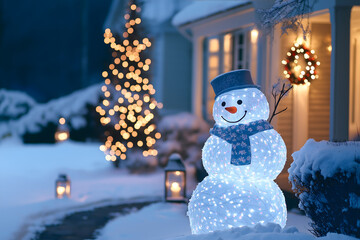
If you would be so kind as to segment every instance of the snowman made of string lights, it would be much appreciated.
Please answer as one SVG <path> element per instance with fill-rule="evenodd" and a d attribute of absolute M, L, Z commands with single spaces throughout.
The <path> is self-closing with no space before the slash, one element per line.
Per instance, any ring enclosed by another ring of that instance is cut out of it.
<path fill-rule="evenodd" d="M 269 114 L 269 105 L 265 96 L 252 81 L 249 70 L 236 70 L 220 75 L 212 80 L 211 84 L 216 95 L 213 110 L 215 125 L 210 131 L 211 135 L 204 145 L 202 156 L 203 165 L 209 175 L 199 184 L 193 193 L 188 206 L 188 214 L 193 235 L 236 227 L 249 226 L 271 222 L 276 223 L 283 227 L 285 226 L 287 213 L 284 197 L 280 189 L 273 180 L 277 177 L 283 168 L 286 160 L 286 147 L 282 138 L 267 121 Z"/>

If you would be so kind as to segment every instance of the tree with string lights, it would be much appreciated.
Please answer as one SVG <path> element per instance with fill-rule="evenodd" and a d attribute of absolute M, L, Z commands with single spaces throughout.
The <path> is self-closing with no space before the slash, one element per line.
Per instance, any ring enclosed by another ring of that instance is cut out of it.
<path fill-rule="evenodd" d="M 149 71 L 151 60 L 146 56 L 147 49 L 151 46 L 151 42 L 146 36 L 141 26 L 142 21 L 140 15 L 141 9 L 138 5 L 136 0 L 130 0 L 128 4 L 128 8 L 124 16 L 125 22 L 125 27 L 122 36 L 115 36 L 108 27 L 104 34 L 104 42 L 110 46 L 112 51 L 112 63 L 108 66 L 108 70 L 103 71 L 102 75 L 105 80 L 105 84 L 101 87 L 104 94 L 104 99 L 100 105 L 96 109 L 101 116 L 100 123 L 107 127 L 105 144 L 99 147 L 106 155 L 106 160 L 113 161 L 118 168 L 120 160 L 125 160 L 134 152 L 142 152 L 142 157 L 147 158 L 157 155 L 157 151 L 154 147 L 155 141 L 161 137 L 160 133 L 156 131 L 156 126 L 155 121 L 157 108 L 162 108 L 162 104 L 157 102 L 153 96 L 156 92 L 150 81 Z"/>

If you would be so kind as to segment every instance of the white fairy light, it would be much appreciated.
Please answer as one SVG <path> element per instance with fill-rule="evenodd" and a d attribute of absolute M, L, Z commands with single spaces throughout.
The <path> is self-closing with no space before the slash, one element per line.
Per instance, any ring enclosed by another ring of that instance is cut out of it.
<path fill-rule="evenodd" d="M 273 181 L 279 174 L 283 168 L 286 160 L 286 146 L 280 135 L 273 128 L 250 136 L 251 154 L 251 164 L 238 166 L 231 164 L 231 145 L 224 140 L 215 136 L 210 136 L 204 146 L 202 156 L 203 165 L 209 175 L 197 187 L 190 200 L 188 214 L 193 235 L 236 227 L 247 226 L 253 226 L 259 223 L 275 222 L 284 228 L 286 221 L 286 208 L 284 196 L 278 186 Z M 264 94 L 256 88 L 247 88 L 229 91 L 217 97 L 213 106 L 214 120 L 219 127 L 227 127 L 239 124 L 245 124 L 255 121 L 268 119 L 269 113 L 269 105 Z M 228 106 L 236 106 L 237 110 L 234 114 L 225 110 L 224 103 Z M 237 123 L 237 119 L 243 119 Z"/>

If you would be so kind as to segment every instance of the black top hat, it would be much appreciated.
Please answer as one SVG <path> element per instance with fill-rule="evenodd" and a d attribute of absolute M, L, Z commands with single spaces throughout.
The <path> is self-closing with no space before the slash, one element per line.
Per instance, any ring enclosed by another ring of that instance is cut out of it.
<path fill-rule="evenodd" d="M 216 95 L 215 98 L 216 98 L 220 95 L 226 92 L 237 89 L 250 88 L 255 88 L 260 89 L 260 87 L 254 84 L 251 77 L 250 71 L 246 69 L 239 69 L 241 70 L 236 70 L 221 74 L 212 80 L 211 83 L 212 86 Z"/>

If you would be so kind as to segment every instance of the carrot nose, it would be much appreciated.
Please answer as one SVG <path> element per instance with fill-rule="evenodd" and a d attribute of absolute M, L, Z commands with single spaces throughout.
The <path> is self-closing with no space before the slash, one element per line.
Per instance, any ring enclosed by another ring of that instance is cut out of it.
<path fill-rule="evenodd" d="M 233 114 L 237 112 L 237 108 L 233 106 L 231 107 L 226 107 L 225 109 L 229 112 Z"/>

